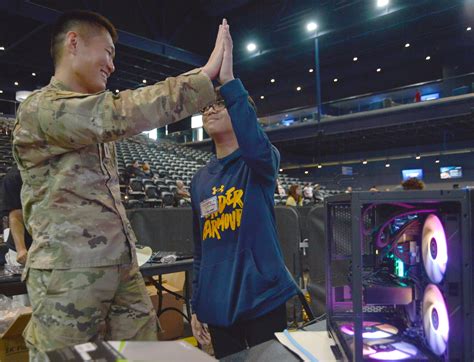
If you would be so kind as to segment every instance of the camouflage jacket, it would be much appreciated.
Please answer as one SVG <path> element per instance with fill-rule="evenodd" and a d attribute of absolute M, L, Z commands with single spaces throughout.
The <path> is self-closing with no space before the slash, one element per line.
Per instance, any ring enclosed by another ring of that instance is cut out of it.
<path fill-rule="evenodd" d="M 174 122 L 191 115 L 216 100 L 210 79 L 198 69 L 174 78 L 169 78 L 157 84 L 116 94 L 106 91 L 95 94 L 82 94 L 69 91 L 63 84 L 53 77 L 49 85 L 34 93 L 22 103 L 19 108 L 13 134 L 13 153 L 24 181 L 21 195 L 25 224 L 34 241 L 29 251 L 27 267 L 45 269 L 61 269 L 77 267 L 102 266 L 126 263 L 135 257 L 135 238 L 121 201 L 114 141 Z"/>

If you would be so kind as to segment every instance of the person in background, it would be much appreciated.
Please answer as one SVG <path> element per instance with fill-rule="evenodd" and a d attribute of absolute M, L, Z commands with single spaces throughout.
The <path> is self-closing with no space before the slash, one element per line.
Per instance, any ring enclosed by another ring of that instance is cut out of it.
<path fill-rule="evenodd" d="M 304 186 L 303 191 L 303 195 L 305 199 L 313 200 L 313 186 L 309 183 L 308 183 Z"/>
<path fill-rule="evenodd" d="M 152 179 L 154 175 L 148 162 L 146 161 L 145 161 L 142 166 L 143 178 Z"/>
<path fill-rule="evenodd" d="M 414 178 L 410 178 L 403 182 L 401 184 L 403 188 L 403 190 L 423 190 L 425 186 L 423 182 L 417 178 L 416 177 Z"/>
<path fill-rule="evenodd" d="M 294 184 L 290 186 L 287 200 L 286 201 L 286 206 L 303 206 L 303 202 L 302 191 L 300 186 L 296 184 Z"/>
<path fill-rule="evenodd" d="M 315 184 L 313 188 L 313 196 L 315 203 L 320 203 L 324 202 L 324 197 L 321 191 L 321 185 L 319 184 Z"/>
<path fill-rule="evenodd" d="M 276 182 L 276 186 L 275 193 L 277 193 L 280 197 L 284 197 L 286 196 L 286 192 L 284 187 L 283 186 L 280 182 L 278 178 Z"/>
<path fill-rule="evenodd" d="M 176 181 L 175 199 L 175 206 L 179 206 L 184 202 L 189 205 L 191 202 L 191 197 L 190 193 L 186 189 L 183 181 L 179 180 Z"/>
<path fill-rule="evenodd" d="M 345 191 L 345 193 L 352 193 L 353 191 L 353 190 L 352 186 L 348 186 Z"/>
<path fill-rule="evenodd" d="M 130 179 L 134 178 L 138 178 L 140 179 L 144 178 L 145 175 L 140 165 L 138 160 L 133 160 L 131 165 L 127 166 L 125 170 L 125 179 L 127 184 L 128 184 Z"/>
<path fill-rule="evenodd" d="M 417 89 L 416 92 L 414 99 L 415 104 L 416 103 L 421 102 L 421 93 L 419 89 Z"/>
<path fill-rule="evenodd" d="M 222 66 L 220 76 L 221 86 L 216 103 L 202 110 L 204 129 L 214 142 L 215 156 L 194 175 L 191 186 L 191 193 L 195 250 L 194 257 L 192 308 L 193 312 L 191 323 L 193 334 L 200 344 L 212 343 L 216 358 L 221 358 L 275 338 L 274 333 L 282 331 L 287 327 L 285 302 L 298 292 L 298 288 L 285 266 L 277 235 L 274 208 L 274 193 L 279 167 L 279 154 L 257 122 L 255 106 L 240 80 L 234 79 L 232 68 Z M 232 44 L 229 40 L 225 44 L 224 58 L 232 58 Z"/>
<path fill-rule="evenodd" d="M 28 250 L 32 244 L 32 240 L 31 236 L 25 227 L 24 222 L 21 201 L 21 195 L 22 181 L 20 173 L 15 163 L 4 177 L 2 185 L 3 203 L 2 208 L 4 213 L 8 215 L 10 231 L 8 239 L 6 241 L 8 247 L 16 253 L 16 261 L 20 264 L 25 265 L 27 258 Z"/>

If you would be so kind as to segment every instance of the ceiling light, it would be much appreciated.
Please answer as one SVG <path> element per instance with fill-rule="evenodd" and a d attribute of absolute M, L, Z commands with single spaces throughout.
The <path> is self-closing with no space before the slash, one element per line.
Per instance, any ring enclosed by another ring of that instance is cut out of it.
<path fill-rule="evenodd" d="M 353 60 L 355 63 L 358 59 L 358 57 L 354 57 Z"/>
<path fill-rule="evenodd" d="M 410 47 L 410 43 L 406 43 L 405 45 L 405 49 L 406 48 Z"/>
<path fill-rule="evenodd" d="M 426 56 L 425 60 L 429 60 L 432 58 L 430 56 Z"/>
<path fill-rule="evenodd" d="M 256 48 L 257 48 L 255 43 L 248 43 L 247 46 L 247 51 L 252 52 L 256 50 Z"/>
<path fill-rule="evenodd" d="M 263 94 L 261 97 L 260 95 L 260 99 L 264 99 L 265 98 Z"/>
<path fill-rule="evenodd" d="M 0 51 L 4 51 L 6 49 L 2 46 L 0 46 Z"/>
<path fill-rule="evenodd" d="M 322 164 L 318 164 L 317 168 L 318 167 L 320 170 L 322 168 Z"/>
<path fill-rule="evenodd" d="M 303 173 L 307 174 L 310 172 L 306 171 Z"/>
<path fill-rule="evenodd" d="M 299 85 L 296 89 L 297 91 L 301 91 L 301 87 Z"/>
<path fill-rule="evenodd" d="M 310 32 L 315 31 L 318 27 L 318 25 L 314 22 L 309 22 L 308 24 L 307 22 L 306 28 L 308 32 Z"/>
<path fill-rule="evenodd" d="M 471 31 L 471 27 L 470 26 L 466 28 L 466 31 Z M 4 50 L 2 48 L 4 47 L 0 48 L 0 50 Z"/>
<path fill-rule="evenodd" d="M 118 93 L 119 93 L 119 89 L 116 89 L 115 92 Z"/>
<path fill-rule="evenodd" d="M 32 75 L 33 76 L 35 77 L 36 75 L 37 74 L 33 72 Z"/>
<path fill-rule="evenodd" d="M 388 6 L 389 2 L 389 0 L 377 0 L 377 7 L 379 7 L 379 8 Z"/>
<path fill-rule="evenodd" d="M 369 162 L 367 160 L 363 160 L 362 163 L 363 164 L 365 165 Z"/>
<path fill-rule="evenodd" d="M 390 163 L 387 162 L 385 165 L 386 168 L 390 167 Z"/>
<path fill-rule="evenodd" d="M 417 159 L 415 160 L 417 160 L 421 159 L 421 155 L 419 154 L 417 154 L 415 158 Z"/>
<path fill-rule="evenodd" d="M 282 170 L 280 167 L 279 172 L 283 172 L 283 168 Z"/>
<path fill-rule="evenodd" d="M 145 80 L 144 78 L 142 81 L 143 84 L 146 84 L 147 82 L 146 78 Z"/>
<path fill-rule="evenodd" d="M 0 90 L 0 94 L 3 94 L 3 90 Z"/>
<path fill-rule="evenodd" d="M 439 164 L 437 163 L 440 163 L 440 161 L 441 160 L 437 159 L 436 158 L 435 163 Z"/>
<path fill-rule="evenodd" d="M 269 81 L 272 83 L 276 82 L 275 81 L 275 79 L 273 78 Z"/>
<path fill-rule="evenodd" d="M 333 80 L 335 83 L 338 82 L 338 78 L 334 78 L 334 80 Z"/>
<path fill-rule="evenodd" d="M 382 69 L 381 68 L 377 68 L 376 72 L 377 70 L 377 72 L 381 72 Z"/>
<path fill-rule="evenodd" d="M 15 81 L 14 84 L 16 86 L 20 85 L 19 84 L 19 83 Z"/>
<path fill-rule="evenodd" d="M 311 73 L 315 70 L 312 68 L 310 68 L 309 71 Z"/>

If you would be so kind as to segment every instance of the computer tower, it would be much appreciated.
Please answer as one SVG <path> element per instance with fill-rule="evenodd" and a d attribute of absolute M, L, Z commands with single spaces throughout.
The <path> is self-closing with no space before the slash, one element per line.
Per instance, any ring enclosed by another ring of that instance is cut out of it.
<path fill-rule="evenodd" d="M 474 233 L 472 223 L 474 194 L 467 190 L 451 190 L 447 191 L 409 191 L 373 193 L 367 192 L 356 192 L 327 198 L 325 202 L 325 219 L 327 248 L 326 267 L 326 299 L 328 331 L 334 339 L 344 359 L 356 361 L 370 360 L 473 361 L 473 269 L 472 262 Z"/>

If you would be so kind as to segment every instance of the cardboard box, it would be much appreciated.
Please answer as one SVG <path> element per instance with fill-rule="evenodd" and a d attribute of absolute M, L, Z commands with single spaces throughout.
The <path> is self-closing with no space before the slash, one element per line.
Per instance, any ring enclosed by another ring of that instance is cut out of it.
<path fill-rule="evenodd" d="M 170 340 L 180 338 L 183 336 L 184 328 L 184 320 L 182 315 L 177 312 L 172 310 L 168 310 L 159 317 L 159 322 L 162 330 L 158 334 L 158 340 Z M 184 303 L 184 299 L 178 299 L 173 295 L 165 291 L 163 293 L 162 310 L 166 308 L 175 308 L 181 311 L 183 310 Z M 150 284 L 147 289 L 154 308 L 156 311 L 158 308 L 158 297 L 156 287 Z M 164 282 L 163 286 L 168 289 L 182 296 L 182 289 L 177 288 L 170 284 Z"/>
<path fill-rule="evenodd" d="M 0 336 L 0 361 L 28 362 L 29 358 L 28 350 L 24 340 L 22 334 L 31 317 L 31 308 L 22 308 L 19 313 L 15 316 L 12 324 Z M 8 323 L 8 319 L 1 322 Z"/>

